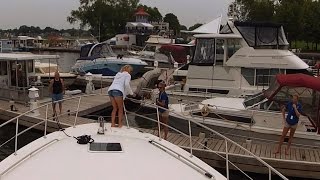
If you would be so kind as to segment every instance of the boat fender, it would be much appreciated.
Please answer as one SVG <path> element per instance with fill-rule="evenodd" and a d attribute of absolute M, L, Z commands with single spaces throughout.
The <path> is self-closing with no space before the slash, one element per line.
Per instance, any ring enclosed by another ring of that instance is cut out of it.
<path fill-rule="evenodd" d="M 208 116 L 210 112 L 210 110 L 207 104 L 205 104 L 201 110 L 201 115 L 204 117 Z"/>
<path fill-rule="evenodd" d="M 84 135 L 76 137 L 78 145 L 79 144 L 84 144 L 93 143 L 94 141 L 91 137 L 90 135 Z"/>

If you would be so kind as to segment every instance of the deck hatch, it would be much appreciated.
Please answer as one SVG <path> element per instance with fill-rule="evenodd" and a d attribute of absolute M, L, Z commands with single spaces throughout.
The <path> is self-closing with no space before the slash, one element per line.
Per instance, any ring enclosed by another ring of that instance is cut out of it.
<path fill-rule="evenodd" d="M 96 152 L 122 152 L 122 147 L 120 143 L 104 143 L 94 142 L 89 145 L 89 151 Z"/>

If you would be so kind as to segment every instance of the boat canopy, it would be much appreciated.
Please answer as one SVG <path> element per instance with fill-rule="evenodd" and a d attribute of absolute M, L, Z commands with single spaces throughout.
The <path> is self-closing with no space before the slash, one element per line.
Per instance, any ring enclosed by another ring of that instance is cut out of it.
<path fill-rule="evenodd" d="M 97 58 L 113 56 L 116 56 L 113 52 L 110 46 L 106 43 L 99 43 L 97 44 L 91 44 L 85 45 L 81 47 L 80 58 L 77 60 L 93 60 Z"/>
<path fill-rule="evenodd" d="M 35 60 L 53 59 L 59 59 L 59 55 L 42 55 L 27 53 L 0 53 L 0 61 L 18 61 Z"/>
<path fill-rule="evenodd" d="M 175 45 L 163 45 L 159 50 L 160 52 L 165 54 L 170 53 L 171 53 L 171 54 L 176 62 L 181 63 L 186 63 L 187 61 L 187 52 L 186 48 L 181 46 Z"/>
<path fill-rule="evenodd" d="M 272 23 L 268 23 L 246 22 L 234 22 L 235 27 L 236 27 L 243 37 L 249 46 L 257 48 L 263 46 L 268 46 L 278 48 L 284 46 L 288 46 L 289 44 L 286 38 L 283 28 L 280 24 Z"/>
<path fill-rule="evenodd" d="M 284 87 L 295 88 L 299 87 L 303 87 L 311 89 L 320 92 L 320 78 L 304 74 L 298 73 L 300 74 L 280 74 L 276 75 L 274 83 L 270 85 L 269 89 L 265 90 L 264 92 L 265 96 L 269 99 L 271 99 Z"/>

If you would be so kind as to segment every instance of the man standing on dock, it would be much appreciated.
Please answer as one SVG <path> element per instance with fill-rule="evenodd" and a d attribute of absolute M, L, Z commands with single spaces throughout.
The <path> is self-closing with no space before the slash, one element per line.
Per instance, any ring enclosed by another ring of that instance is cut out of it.
<path fill-rule="evenodd" d="M 65 88 L 63 79 L 60 78 L 60 75 L 58 71 L 57 72 L 56 70 L 54 79 L 50 80 L 49 91 L 52 97 L 52 103 L 53 113 L 53 117 L 55 117 L 57 115 L 56 110 L 56 104 L 58 100 L 59 106 L 59 111 L 61 116 L 62 110 L 62 103 L 63 95 L 65 92 Z"/>
<path fill-rule="evenodd" d="M 293 95 L 292 100 L 293 101 L 288 102 L 286 106 L 282 108 L 282 113 L 284 124 L 284 126 L 281 138 L 277 149 L 275 153 L 276 154 L 280 152 L 281 150 L 281 146 L 284 141 L 285 136 L 286 136 L 290 129 L 290 134 L 288 142 L 287 147 L 285 150 L 285 154 L 288 155 L 289 153 L 289 149 L 292 142 L 293 137 L 296 129 L 298 125 L 300 114 L 301 116 L 302 109 L 301 105 L 298 101 L 298 95 Z M 289 111 L 288 112 L 286 119 L 285 117 L 285 110 Z"/>

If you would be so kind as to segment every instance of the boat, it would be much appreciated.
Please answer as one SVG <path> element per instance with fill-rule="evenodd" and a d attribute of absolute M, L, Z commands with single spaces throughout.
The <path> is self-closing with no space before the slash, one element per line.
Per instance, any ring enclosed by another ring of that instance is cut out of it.
<path fill-rule="evenodd" d="M 8 100 L 12 100 L 25 103 L 29 101 L 28 94 L 29 93 L 28 89 L 35 85 L 37 79 L 35 69 L 35 61 L 50 60 L 55 60 L 60 57 L 57 55 L 39 55 L 28 53 L 0 53 L 0 98 Z M 40 91 L 39 98 L 43 98 L 47 91 L 42 88 L 45 88 L 41 85 L 37 87 Z"/>
<path fill-rule="evenodd" d="M 184 119 L 193 117 L 196 121 L 216 130 L 227 136 L 244 140 L 249 139 L 261 142 L 278 142 L 282 133 L 283 124 L 282 119 L 281 106 L 286 104 L 287 101 L 291 99 L 289 95 L 300 94 L 299 102 L 302 102 L 304 110 L 303 116 L 301 116 L 294 137 L 293 144 L 313 148 L 319 148 L 320 144 L 320 117 L 318 113 L 320 106 L 316 104 L 319 96 L 320 88 L 320 79 L 315 77 L 303 74 L 290 74 L 288 75 L 280 74 L 275 77 L 274 83 L 267 89 L 254 95 L 240 98 L 226 97 L 216 97 L 207 99 L 200 102 L 183 101 L 175 104 L 171 104 L 170 108 L 173 112 L 170 116 L 170 122 L 180 127 L 186 131 L 188 124 Z M 194 130 L 195 133 L 199 133 L 199 131 Z"/>
<path fill-rule="evenodd" d="M 190 147 L 189 152 L 163 139 L 146 132 L 144 128 L 133 127 L 128 119 L 129 114 L 138 115 L 133 112 L 125 111 L 126 126 L 119 128 L 111 127 L 111 123 L 106 123 L 102 116 L 98 116 L 98 122 L 87 123 L 88 119 L 82 119 L 81 125 L 77 125 L 77 118 L 76 116 L 70 128 L 62 129 L 60 121 L 64 119 L 63 116 L 69 116 L 74 113 L 78 114 L 78 111 L 62 114 L 54 121 L 48 116 L 43 120 L 40 115 L 35 123 L 23 131 L 19 131 L 19 125 L 24 117 L 41 108 L 47 107 L 42 113 L 48 115 L 48 108 L 52 103 L 48 103 L 19 115 L 1 124 L 0 128 L 12 122 L 17 122 L 16 133 L 11 140 L 15 140 L 14 151 L 12 154 L 0 162 L 0 178 L 4 180 L 11 180 L 20 179 L 27 177 L 34 180 L 41 179 L 46 179 L 50 180 L 59 179 L 76 179 L 80 180 L 85 179 L 103 179 L 107 178 L 120 180 L 131 179 L 147 180 L 152 179 L 188 179 L 192 180 L 196 179 L 203 180 L 208 179 L 223 180 L 230 179 L 229 165 L 234 166 L 242 173 L 248 177 L 250 177 L 240 169 L 228 160 L 228 151 L 226 151 L 226 156 L 225 160 L 227 177 L 225 177 L 216 170 L 204 162 L 193 155 L 191 136 L 180 134 L 183 138 L 190 138 Z M 33 128 L 35 128 L 40 125 L 44 128 L 44 136 L 24 146 L 19 149 L 18 146 L 20 142 L 18 137 Z M 226 147 L 233 145 L 238 147 L 246 152 L 253 158 L 261 162 L 260 168 L 268 168 L 269 178 L 273 173 L 285 180 L 288 179 L 264 161 L 256 156 L 252 153 L 234 142 L 226 138 Z M 70 101 L 72 105 L 80 106 L 82 99 L 95 97 L 93 95 L 68 98 L 64 100 L 64 104 Z M 59 127 L 57 131 L 47 134 L 48 127 L 52 128 L 55 123 Z M 179 131 L 173 129 L 172 136 L 179 136 Z M 2 147 L 8 144 L 10 140 L 0 145 Z M 75 99 L 79 99 L 78 104 L 74 103 Z M 157 120 L 150 119 L 151 122 L 157 122 Z M 212 131 L 223 138 L 219 133 Z M 46 164 L 51 166 L 55 168 L 49 168 Z M 102 95 L 96 95 L 101 98 Z"/>
<path fill-rule="evenodd" d="M 282 24 L 266 23 L 240 22 L 236 21 L 234 22 L 230 20 L 223 27 L 219 33 L 213 34 L 197 34 L 193 36 L 196 38 L 196 49 L 192 60 L 187 67 L 182 67 L 174 72 L 173 77 L 178 81 L 173 88 L 167 90 L 167 92 L 182 95 L 203 97 L 203 94 L 207 94 L 210 96 L 227 96 L 238 97 L 256 94 L 262 90 L 267 88 L 272 81 L 276 74 L 286 74 L 299 73 L 310 74 L 309 67 L 305 62 L 288 50 L 288 44 Z M 186 83 L 181 83 L 182 79 Z"/>
<path fill-rule="evenodd" d="M 136 51 L 128 50 L 129 54 L 133 55 L 132 56 L 141 58 L 143 61 L 147 62 L 150 67 L 154 66 L 156 60 L 157 64 L 158 62 L 157 66 L 166 68 L 171 67 L 175 63 L 182 65 L 188 62 L 188 55 L 192 54 L 194 45 L 190 44 L 175 44 L 175 40 L 164 36 L 155 35 L 151 35 L 147 41 L 145 42 L 146 44 L 144 48 L 140 51 Z"/>
<path fill-rule="evenodd" d="M 80 58 L 77 60 L 75 65 L 71 68 L 71 72 L 77 74 L 85 74 L 89 72 L 93 74 L 100 74 L 104 76 L 113 76 L 117 74 L 124 65 L 131 65 L 133 68 L 132 76 L 136 75 L 147 66 L 147 63 L 140 59 L 128 57 L 124 57 L 121 55 L 115 55 L 112 50 L 110 46 L 105 43 L 100 43 L 96 44 L 91 44 L 85 45 L 81 47 Z"/>
<path fill-rule="evenodd" d="M 54 63 L 48 62 L 35 61 L 35 75 L 37 78 L 40 77 L 42 83 L 48 84 L 49 80 L 54 78 L 55 72 L 60 70 L 59 69 L 58 64 Z M 70 85 L 74 82 L 77 75 L 73 74 L 74 73 L 59 72 L 60 76 L 64 81 L 65 85 Z"/>

